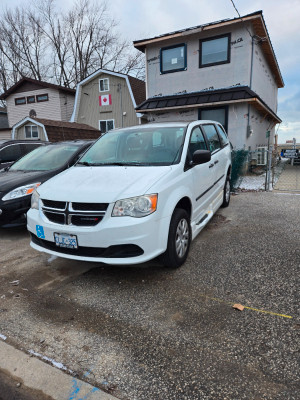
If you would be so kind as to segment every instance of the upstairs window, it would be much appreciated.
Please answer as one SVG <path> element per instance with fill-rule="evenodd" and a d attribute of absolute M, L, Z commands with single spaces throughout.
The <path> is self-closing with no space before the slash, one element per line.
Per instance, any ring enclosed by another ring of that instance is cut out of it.
<path fill-rule="evenodd" d="M 99 79 L 99 92 L 109 91 L 109 78 L 105 78 L 103 79 Z"/>
<path fill-rule="evenodd" d="M 25 127 L 25 137 L 26 139 L 37 138 L 39 137 L 38 132 L 38 127 L 35 125 L 28 125 L 26 126 Z"/>
<path fill-rule="evenodd" d="M 32 96 L 28 96 L 27 99 L 27 104 L 34 103 L 35 103 L 35 96 L 34 95 Z"/>
<path fill-rule="evenodd" d="M 42 95 L 38 95 L 36 96 L 36 100 L 37 102 L 41 102 L 48 101 L 49 100 L 48 95 L 49 94 L 40 94 Z"/>
<path fill-rule="evenodd" d="M 230 62 L 230 33 L 225 35 L 219 36 L 212 38 L 200 40 L 199 58 L 199 66 L 200 68 L 209 66 L 222 64 Z"/>
<path fill-rule="evenodd" d="M 26 104 L 26 98 L 24 97 L 20 97 L 22 98 L 15 98 L 15 105 L 19 105 Z"/>
<path fill-rule="evenodd" d="M 174 72 L 179 71 L 186 70 L 187 66 L 187 55 L 186 44 L 181 44 L 177 45 L 163 48 L 160 51 L 160 70 L 162 74 L 165 73 Z"/>

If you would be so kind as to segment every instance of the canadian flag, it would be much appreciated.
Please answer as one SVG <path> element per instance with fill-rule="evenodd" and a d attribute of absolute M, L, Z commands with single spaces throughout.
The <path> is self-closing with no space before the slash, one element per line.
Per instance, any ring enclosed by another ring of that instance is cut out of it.
<path fill-rule="evenodd" d="M 112 104 L 111 97 L 111 95 L 109 94 L 105 95 L 103 95 L 99 96 L 99 106 L 103 106 Z"/>

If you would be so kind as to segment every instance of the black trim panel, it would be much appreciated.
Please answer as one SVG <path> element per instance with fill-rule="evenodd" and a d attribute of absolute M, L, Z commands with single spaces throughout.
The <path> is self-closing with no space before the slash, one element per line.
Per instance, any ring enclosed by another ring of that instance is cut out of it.
<path fill-rule="evenodd" d="M 204 192 L 196 198 L 196 202 L 197 201 L 212 189 L 225 175 L 224 173 L 216 182 Z"/>

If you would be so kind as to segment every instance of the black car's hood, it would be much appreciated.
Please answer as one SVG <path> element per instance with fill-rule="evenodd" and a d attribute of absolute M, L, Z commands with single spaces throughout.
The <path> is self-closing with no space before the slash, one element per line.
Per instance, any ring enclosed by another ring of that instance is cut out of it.
<path fill-rule="evenodd" d="M 54 171 L 3 171 L 5 172 L 0 171 L 0 193 L 6 193 L 19 187 L 29 184 L 40 182 L 42 183 L 60 172 L 56 170 Z"/>

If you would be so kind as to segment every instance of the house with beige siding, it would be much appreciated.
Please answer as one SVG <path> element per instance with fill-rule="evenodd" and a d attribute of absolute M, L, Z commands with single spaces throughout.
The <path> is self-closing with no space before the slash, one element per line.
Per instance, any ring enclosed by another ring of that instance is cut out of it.
<path fill-rule="evenodd" d="M 83 123 L 98 129 L 103 133 L 115 128 L 127 127 L 136 125 L 141 123 L 141 114 L 135 112 L 135 107 L 146 99 L 145 90 L 145 82 L 131 76 L 102 69 L 99 69 L 77 85 L 74 109 L 71 122 Z"/>
<path fill-rule="evenodd" d="M 11 138 L 10 133 L 10 131 L 8 123 L 7 111 L 5 107 L 0 107 L 0 140 L 4 140 L 9 139 Z"/>
<path fill-rule="evenodd" d="M 72 115 L 75 97 L 75 90 L 61 86 L 46 82 L 24 77 L 0 96 L 1 100 L 5 101 L 6 105 L 8 120 L 8 124 L 10 129 L 21 120 L 28 116 L 33 117 L 43 118 L 60 121 L 69 121 Z M 31 128 L 31 124 L 26 130 L 25 138 L 30 138 L 36 135 L 37 128 Z"/>

